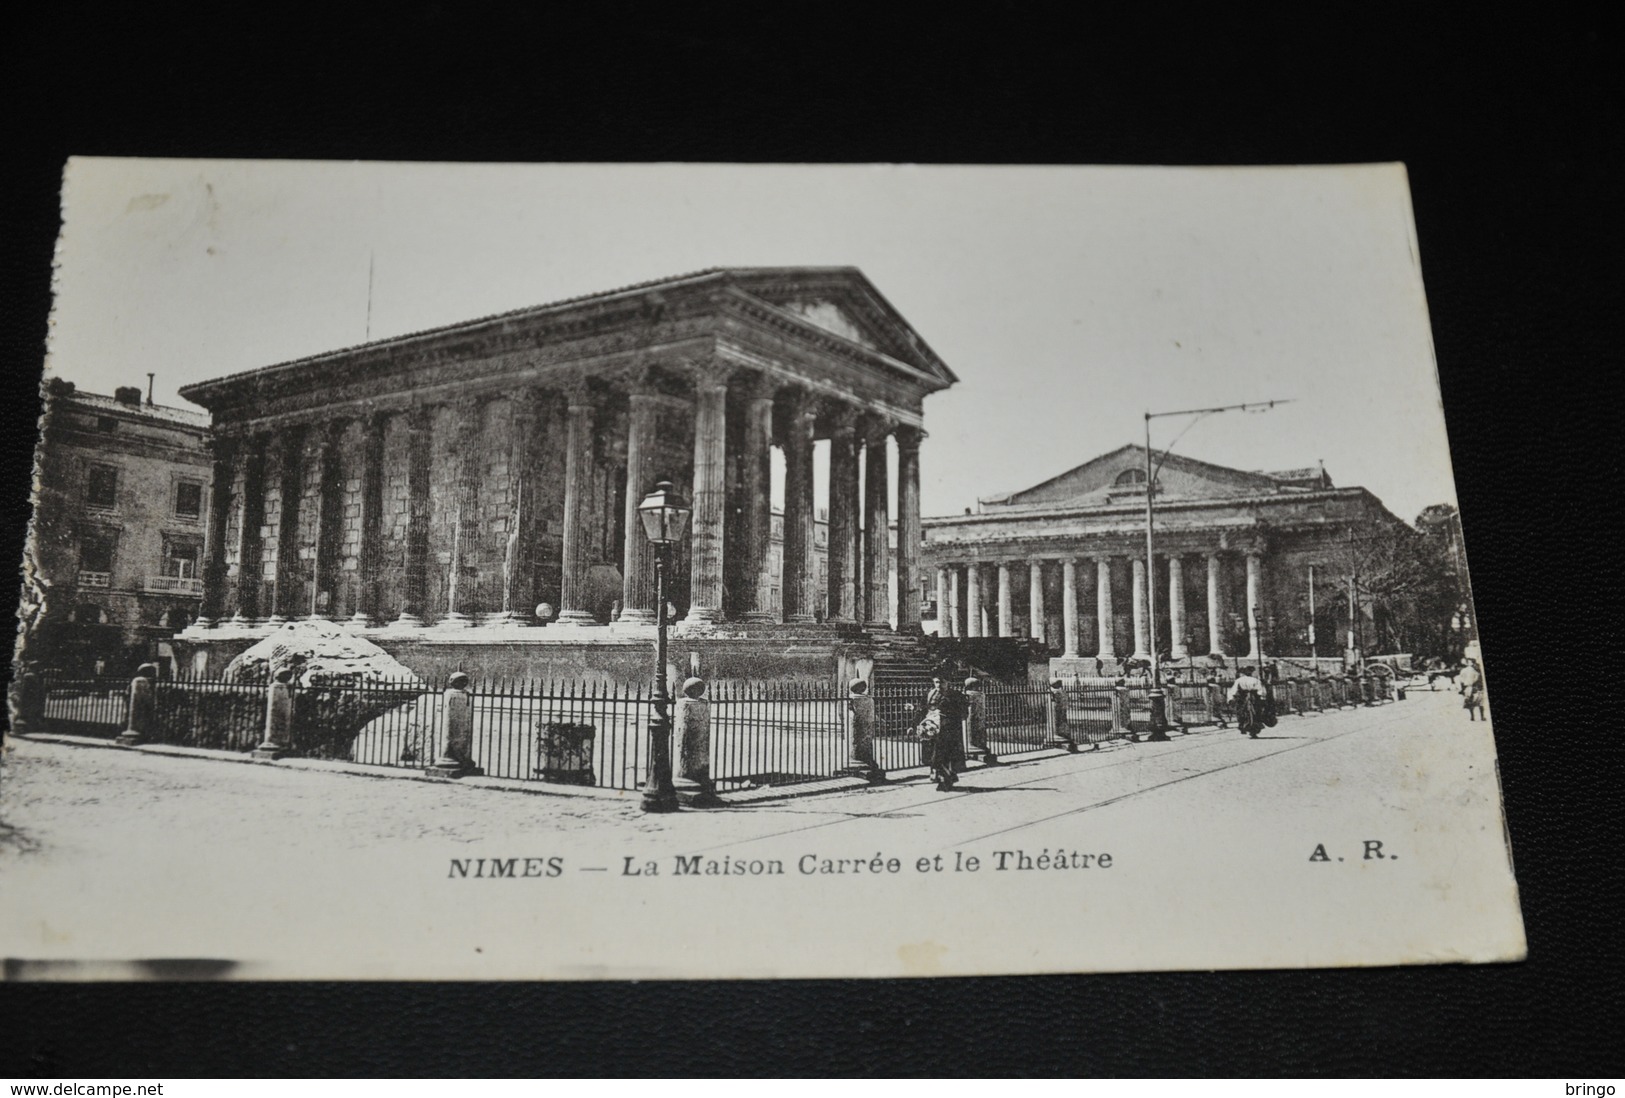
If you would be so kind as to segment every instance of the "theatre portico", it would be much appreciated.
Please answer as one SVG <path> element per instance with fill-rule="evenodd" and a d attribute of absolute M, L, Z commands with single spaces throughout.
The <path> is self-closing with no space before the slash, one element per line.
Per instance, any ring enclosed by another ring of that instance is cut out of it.
<path fill-rule="evenodd" d="M 1159 654 L 1173 660 L 1212 654 L 1246 657 L 1310 655 L 1307 567 L 1336 558 L 1350 538 L 1367 538 L 1373 530 L 1401 524 L 1371 493 L 1360 487 L 1337 488 L 1320 467 L 1268 473 L 1231 469 L 1175 454 L 1161 458 L 1155 501 L 1157 555 L 1148 573 L 1145 551 L 1145 450 L 1129 444 L 1029 489 L 980 500 L 976 513 L 924 519 L 924 566 L 935 581 L 935 627 L 939 635 L 1029 637 L 1060 653 L 1051 666 L 1058 673 L 1091 673 L 1096 661 L 1150 657 L 1149 585 L 1157 584 Z M 1335 607 L 1326 604 L 1314 611 L 1322 656 L 1338 655 L 1342 633 Z"/>
<path fill-rule="evenodd" d="M 724 268 L 680 276 L 371 343 L 191 385 L 181 395 L 210 411 L 212 475 L 202 615 L 182 636 L 193 669 L 210 673 L 273 628 L 304 617 L 346 622 L 417 670 L 440 671 L 475 660 L 496 674 L 602 673 L 643 679 L 655 623 L 653 553 L 636 515 L 637 504 L 658 479 L 671 479 L 691 496 L 691 532 L 673 559 L 670 601 L 679 656 L 685 646 L 728 664 L 826 673 L 842 659 L 860 658 L 876 631 L 918 631 L 919 480 L 924 398 L 957 378 L 856 268 Z M 784 464 L 782 553 L 771 551 L 773 451 Z M 814 463 L 827 463 L 828 559 L 821 569 Z M 892 561 L 887 519 L 894 512 L 901 532 Z M 889 483 L 887 451 L 896 447 L 897 484 Z"/>

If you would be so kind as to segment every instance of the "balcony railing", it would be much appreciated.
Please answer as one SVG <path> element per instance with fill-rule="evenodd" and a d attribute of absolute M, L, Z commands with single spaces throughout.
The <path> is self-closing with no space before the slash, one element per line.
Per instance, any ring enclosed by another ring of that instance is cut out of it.
<path fill-rule="evenodd" d="M 146 577 L 142 588 L 150 593 L 173 594 L 191 596 L 202 596 L 202 582 L 199 578 L 158 575 Z"/>
<path fill-rule="evenodd" d="M 111 574 L 107 572 L 80 570 L 78 574 L 78 586 L 85 588 L 106 588 L 110 586 Z"/>

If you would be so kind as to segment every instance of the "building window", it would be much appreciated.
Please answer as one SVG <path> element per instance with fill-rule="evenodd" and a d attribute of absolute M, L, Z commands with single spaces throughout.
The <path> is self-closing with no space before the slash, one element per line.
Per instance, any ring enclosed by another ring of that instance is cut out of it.
<path fill-rule="evenodd" d="M 115 467 L 100 465 L 92 465 L 89 469 L 87 481 L 86 496 L 87 504 L 93 508 L 112 509 L 116 506 L 118 471 Z"/>
<path fill-rule="evenodd" d="M 187 518 L 200 518 L 202 507 L 202 483 L 190 481 L 179 481 L 176 490 L 174 511 L 177 516 Z"/>
<path fill-rule="evenodd" d="M 117 420 L 112 417 L 104 417 L 97 418 L 97 430 L 103 433 L 112 433 L 116 430 L 117 424 Z"/>
<path fill-rule="evenodd" d="M 1124 471 L 1117 476 L 1115 484 L 1119 486 L 1144 484 L 1147 480 L 1144 470 L 1137 468 L 1132 468 Z"/>
<path fill-rule="evenodd" d="M 88 533 L 81 536 L 79 559 L 79 584 L 83 587 L 110 587 L 115 543 L 114 535 L 104 533 Z"/>
<path fill-rule="evenodd" d="M 181 579 L 192 579 L 197 575 L 199 552 L 199 547 L 192 543 L 171 542 L 165 545 L 164 576 Z"/>

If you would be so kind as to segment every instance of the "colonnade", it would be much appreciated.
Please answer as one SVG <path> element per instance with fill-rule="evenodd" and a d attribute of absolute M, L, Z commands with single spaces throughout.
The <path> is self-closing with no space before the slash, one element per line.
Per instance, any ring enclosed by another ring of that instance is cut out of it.
<path fill-rule="evenodd" d="M 211 442 L 213 484 L 201 627 L 230 619 L 245 625 L 334 616 L 342 567 L 354 572 L 355 625 L 535 625 L 535 544 L 542 523 L 559 525 L 557 624 L 601 625 L 590 598 L 592 569 L 605 555 L 588 542 L 589 522 L 606 518 L 594 478 L 621 450 L 604 436 L 624 419 L 624 491 L 617 502 L 623 539 L 617 555 L 622 577 L 620 624 L 633 627 L 655 623 L 653 555 L 636 509 L 657 478 L 671 471 L 674 441 L 661 435 L 661 414 L 668 409 L 692 415 L 692 471 L 686 624 L 699 629 L 726 620 L 772 622 L 771 590 L 780 585 L 784 623 L 806 625 L 823 615 L 831 624 L 918 627 L 919 428 L 869 408 L 763 372 L 737 371 L 711 360 L 676 371 L 572 377 L 562 385 L 483 394 L 216 437 Z M 829 534 L 827 581 L 821 578 L 815 549 L 814 442 L 828 438 Z M 786 472 L 782 574 L 772 574 L 771 449 L 783 449 Z M 539 449 L 548 430 L 563 433 L 562 501 L 543 506 Z M 488 538 L 479 560 L 489 567 L 492 525 L 501 526 L 501 575 L 498 595 L 467 580 L 470 546 Z M 896 603 L 889 600 L 891 490 L 886 451 L 893 440 L 898 448 Z M 482 430 L 488 405 L 503 399 L 513 405 L 505 437 Z M 495 487 L 509 503 L 507 517 L 496 524 L 478 502 Z M 398 589 L 384 595 L 385 550 L 398 562 Z M 228 531 L 235 516 L 237 575 L 229 576 Z M 435 568 L 443 569 L 439 606 L 426 605 Z M 399 607 L 392 623 L 383 621 L 386 602 Z M 404 430 L 404 449 L 385 445 Z M 266 513 L 273 486 L 276 514 Z"/>
<path fill-rule="evenodd" d="M 1151 651 L 1146 558 L 1127 554 L 1092 554 L 1080 557 L 999 560 L 941 564 L 935 569 L 939 633 L 946 636 L 1011 636 L 1015 634 L 1015 600 L 1012 594 L 1012 574 L 1026 568 L 1028 593 L 1027 632 L 1032 639 L 1053 642 L 1047 633 L 1046 570 L 1058 564 L 1061 571 L 1061 621 L 1063 654 L 1069 658 L 1084 654 L 1080 634 L 1079 571 L 1091 567 L 1094 571 L 1096 637 L 1092 654 L 1104 658 L 1147 658 Z M 1159 557 L 1167 562 L 1167 608 L 1171 658 L 1178 659 L 1188 656 L 1184 553 Z M 1205 552 L 1207 652 L 1222 653 L 1224 551 Z M 1258 658 L 1261 652 L 1260 627 L 1262 620 L 1263 550 L 1245 549 L 1245 614 L 1250 658 Z M 1133 642 L 1133 652 L 1119 653 L 1115 634 L 1116 602 L 1114 561 L 1129 560 L 1129 589 Z M 985 604 L 984 592 L 990 588 L 997 593 L 991 614 Z"/>

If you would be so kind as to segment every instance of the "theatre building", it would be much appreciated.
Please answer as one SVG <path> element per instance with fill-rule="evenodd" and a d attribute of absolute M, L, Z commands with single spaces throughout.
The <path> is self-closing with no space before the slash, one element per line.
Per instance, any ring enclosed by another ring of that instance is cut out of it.
<path fill-rule="evenodd" d="M 169 662 L 171 636 L 189 625 L 200 609 L 208 490 L 207 418 L 196 411 L 152 404 L 136 386 L 119 388 L 112 396 L 81 391 L 59 377 L 46 383 L 36 466 L 34 513 L 25 561 L 22 609 L 24 658 L 46 669 L 72 673 L 130 674 L 142 661 Z"/>
<path fill-rule="evenodd" d="M 614 662 L 616 645 L 645 649 L 655 622 L 653 551 L 635 509 L 659 478 L 670 479 L 692 502 L 690 533 L 675 555 L 669 597 L 680 643 L 744 641 L 829 652 L 898 625 L 918 632 L 919 462 L 924 399 L 957 379 L 864 275 L 854 268 L 751 268 L 704 271 L 392 338 L 187 386 L 181 394 L 210 412 L 213 496 L 202 618 L 188 634 L 199 670 L 212 667 L 283 622 L 310 616 L 348 623 L 410 665 L 432 671 L 476 661 L 468 646 L 486 645 L 484 667 L 529 674 Z M 775 537 L 774 463 L 783 469 L 782 541 Z M 905 535 L 892 561 L 886 516 L 894 510 Z M 815 501 L 815 462 L 828 496 Z M 890 572 L 909 578 L 887 595 Z"/>
<path fill-rule="evenodd" d="M 1309 607 L 1310 566 L 1318 566 L 1322 586 L 1351 558 L 1347 547 L 1402 523 L 1362 487 L 1336 487 L 1322 467 L 1267 473 L 1232 469 L 1175 454 L 1162 461 L 1154 497 L 1155 559 L 1146 569 L 1146 450 L 1130 444 L 1027 489 L 979 501 L 975 513 L 923 520 L 925 580 L 935 584 L 935 631 L 948 636 L 1012 636 L 1036 639 L 1055 651 L 1062 671 L 1066 661 L 1149 657 L 1151 586 L 1155 585 L 1156 635 L 1161 656 L 1175 660 L 1215 653 L 1238 656 L 1309 656 L 1311 647 Z M 1334 603 L 1315 607 L 1319 656 L 1340 656 L 1346 634 Z"/>

